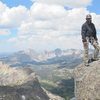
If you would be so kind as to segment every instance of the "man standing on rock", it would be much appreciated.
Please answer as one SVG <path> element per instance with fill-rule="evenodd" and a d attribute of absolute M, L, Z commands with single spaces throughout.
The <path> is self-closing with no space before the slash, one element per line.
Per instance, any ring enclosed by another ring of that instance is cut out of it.
<path fill-rule="evenodd" d="M 82 39 L 84 50 L 84 64 L 87 66 L 89 66 L 89 63 L 93 61 L 97 61 L 98 60 L 98 56 L 100 48 L 98 42 L 98 40 L 96 34 L 96 30 L 95 26 L 92 22 L 92 17 L 89 13 L 87 16 L 86 14 L 86 21 L 82 26 L 81 31 Z M 89 57 L 89 43 L 93 46 L 95 50 L 94 49 L 94 54 L 92 58 L 90 60 Z"/>

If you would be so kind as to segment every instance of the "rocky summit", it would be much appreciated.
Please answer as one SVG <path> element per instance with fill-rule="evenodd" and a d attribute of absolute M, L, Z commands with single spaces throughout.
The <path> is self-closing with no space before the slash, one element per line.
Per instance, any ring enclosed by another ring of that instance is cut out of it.
<path fill-rule="evenodd" d="M 64 99 L 58 96 L 56 96 L 50 93 L 43 88 L 41 86 L 39 83 L 39 82 L 36 75 L 32 69 L 28 68 L 12 68 L 5 64 L 0 63 L 0 100 L 64 100 Z"/>
<path fill-rule="evenodd" d="M 100 59 L 99 61 L 95 61 L 89 64 L 91 65 L 87 67 L 82 64 L 75 68 L 74 72 L 75 86 L 75 95 L 77 100 L 100 100 Z"/>

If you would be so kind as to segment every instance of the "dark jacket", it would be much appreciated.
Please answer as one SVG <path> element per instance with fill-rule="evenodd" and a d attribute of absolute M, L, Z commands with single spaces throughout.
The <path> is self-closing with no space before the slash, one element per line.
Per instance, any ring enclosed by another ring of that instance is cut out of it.
<path fill-rule="evenodd" d="M 95 25 L 92 23 L 88 24 L 86 21 L 82 26 L 81 30 L 82 40 L 84 42 L 86 42 L 86 37 L 94 37 L 95 40 L 97 40 L 96 31 Z"/>

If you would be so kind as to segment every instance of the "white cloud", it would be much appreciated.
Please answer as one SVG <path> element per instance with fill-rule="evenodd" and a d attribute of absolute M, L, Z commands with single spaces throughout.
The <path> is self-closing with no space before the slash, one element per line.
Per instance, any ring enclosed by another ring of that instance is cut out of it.
<path fill-rule="evenodd" d="M 85 8 L 75 8 L 70 10 L 66 10 L 61 6 L 56 6 L 58 5 L 49 6 L 45 4 L 41 4 L 37 3 L 31 7 L 30 14 L 31 15 L 29 20 L 25 22 L 23 24 L 22 23 L 20 28 L 19 26 L 19 33 L 24 34 L 34 34 L 34 33 L 39 35 L 48 34 L 53 34 L 55 31 L 55 34 L 61 34 L 59 35 L 67 34 L 71 34 L 69 33 L 74 34 L 75 32 L 75 34 L 79 32 L 81 25 L 84 21 L 85 20 L 85 16 L 88 12 L 89 13 Z"/>
<path fill-rule="evenodd" d="M 36 3 L 31 7 L 30 12 L 30 16 L 29 20 L 25 21 L 21 25 L 19 28 L 18 36 L 19 36 L 16 40 L 17 46 L 19 46 L 21 48 L 27 48 L 31 47 L 39 49 L 48 48 L 54 48 L 58 47 L 65 48 L 76 48 L 80 47 L 80 49 L 82 45 L 80 41 L 81 41 L 81 37 L 80 32 L 81 26 L 85 21 L 85 17 L 87 13 L 89 13 L 86 8 L 76 8 L 69 10 L 65 10 L 62 6 L 56 5 L 49 5 L 38 3 Z M 76 45 L 73 44 L 75 43 Z"/>
<path fill-rule="evenodd" d="M 5 11 L 6 11 L 7 8 L 8 10 L 8 7 L 0 1 L 0 14 L 1 14 Z"/>
<path fill-rule="evenodd" d="M 7 6 L 0 2 L 0 28 L 13 28 L 17 27 L 25 20 L 29 17 L 29 15 L 28 11 L 24 6 L 20 6 L 11 8 L 8 8 Z"/>
<path fill-rule="evenodd" d="M 15 28 L 19 29 L 18 30 L 17 36 L 9 39 L 8 42 L 10 43 L 14 43 L 14 45 L 18 50 L 18 48 L 21 49 L 33 48 L 38 49 L 50 49 L 60 47 L 64 49 L 71 48 L 82 48 L 81 37 L 81 32 L 80 34 L 81 26 L 85 21 L 85 16 L 90 12 L 85 8 L 75 8 L 67 10 L 61 5 L 49 5 L 45 3 L 45 4 L 38 2 L 39 3 L 34 3 L 29 10 L 22 6 L 15 7 L 13 8 L 9 8 L 5 5 L 2 4 L 3 7 L 0 6 L 0 8 L 3 8 L 4 10 L 0 12 L 2 16 L 0 16 L 0 28 L 2 27 L 6 29 Z M 93 22 L 95 23 L 97 30 L 100 30 L 100 15 L 96 15 L 95 13 L 92 13 L 93 18 Z M 54 0 L 55 3 L 58 2 Z M 67 0 L 66 2 L 68 2 Z M 87 4 L 89 4 L 88 2 Z M 50 2 L 52 1 L 53 2 L 52 0 Z"/>
<path fill-rule="evenodd" d="M 60 5 L 70 7 L 74 8 L 72 7 L 85 7 L 91 4 L 92 0 L 30 0 L 34 2 L 45 3 L 49 5 L 52 4 L 56 5 Z"/>

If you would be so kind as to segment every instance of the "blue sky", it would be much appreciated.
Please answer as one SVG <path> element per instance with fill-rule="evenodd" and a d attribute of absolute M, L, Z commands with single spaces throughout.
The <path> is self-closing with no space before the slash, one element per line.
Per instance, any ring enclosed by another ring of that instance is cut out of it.
<path fill-rule="evenodd" d="M 30 8 L 32 4 L 32 1 L 30 0 L 0 0 L 1 1 L 7 5 L 9 7 L 15 7 L 19 5 L 22 5 L 28 8 Z M 88 10 L 92 12 L 95 12 L 96 14 L 100 14 L 100 0 L 93 0 L 91 5 L 87 7 Z M 80 0 L 80 1 L 81 1 L 82 0 Z"/>
<path fill-rule="evenodd" d="M 93 12 L 97 14 L 100 14 L 100 0 L 93 0 L 91 5 L 87 7 L 89 11 Z"/>
<path fill-rule="evenodd" d="M 0 48 L 0 53 L 5 52 L 12 52 L 20 50 L 25 50 L 30 48 L 35 49 L 38 51 L 45 50 L 52 50 L 56 48 L 68 49 L 73 48 L 78 49 L 82 49 L 82 46 L 80 33 L 81 25 L 84 23 L 86 14 L 91 13 L 93 17 L 93 21 L 96 25 L 97 30 L 98 34 L 98 38 L 100 38 L 99 33 L 100 35 L 100 20 L 99 22 L 100 16 L 100 5 L 99 7 L 100 1 L 98 0 L 76 0 L 76 3 L 75 0 L 58 0 L 60 1 L 54 0 L 35 0 L 37 1 L 33 3 L 32 0 L 0 0 Z M 75 43 L 77 45 L 72 45 Z M 76 39 L 77 37 L 77 41 Z"/>
<path fill-rule="evenodd" d="M 32 6 L 32 1 L 30 0 L 1 0 L 2 2 L 6 4 L 6 5 L 10 7 L 14 7 L 19 5 L 23 5 L 27 7 L 28 8 L 30 8 L 31 4 Z"/>

